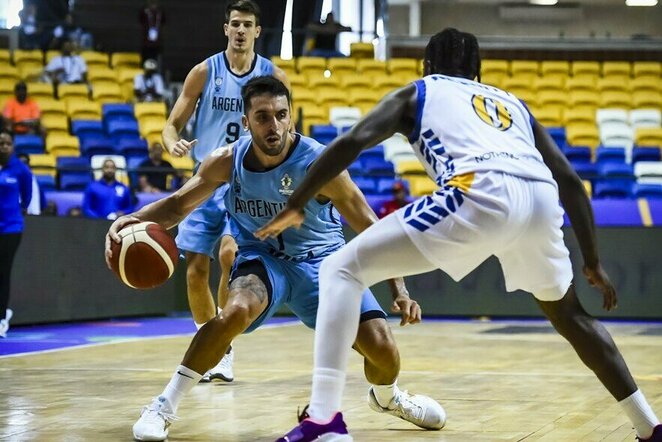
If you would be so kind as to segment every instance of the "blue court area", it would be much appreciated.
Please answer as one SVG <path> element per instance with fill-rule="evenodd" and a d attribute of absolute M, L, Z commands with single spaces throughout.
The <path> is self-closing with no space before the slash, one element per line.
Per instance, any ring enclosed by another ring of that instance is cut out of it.
<path fill-rule="evenodd" d="M 169 336 L 192 335 L 196 332 L 191 317 L 163 317 L 161 318 L 135 318 L 72 323 L 12 327 L 9 331 L 7 338 L 0 340 L 0 356 L 23 354 L 60 349 L 130 340 Z M 265 325 L 274 325 L 295 322 L 293 317 L 277 317 L 269 320 Z"/>

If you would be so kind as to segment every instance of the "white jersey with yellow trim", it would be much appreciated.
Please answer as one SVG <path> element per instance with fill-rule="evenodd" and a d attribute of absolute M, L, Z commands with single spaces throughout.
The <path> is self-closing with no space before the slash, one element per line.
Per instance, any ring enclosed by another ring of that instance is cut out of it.
<path fill-rule="evenodd" d="M 527 179 L 548 182 L 556 186 L 550 170 L 544 163 L 541 155 L 535 146 L 531 114 L 523 103 L 511 93 L 467 79 L 440 75 L 430 75 L 414 82 L 417 89 L 417 104 L 416 125 L 409 137 L 415 152 L 430 177 L 441 187 L 449 184 L 469 192 L 474 174 L 485 171 L 496 171 Z"/>

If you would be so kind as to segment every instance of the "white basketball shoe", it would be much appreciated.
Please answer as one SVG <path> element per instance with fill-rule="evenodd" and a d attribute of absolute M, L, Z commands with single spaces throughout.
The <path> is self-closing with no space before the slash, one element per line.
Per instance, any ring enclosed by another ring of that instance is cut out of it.
<path fill-rule="evenodd" d="M 368 395 L 368 403 L 371 409 L 377 412 L 383 413 L 387 413 L 412 423 L 422 428 L 430 430 L 438 430 L 444 427 L 446 420 L 446 415 L 445 411 L 438 402 L 429 397 L 422 395 L 413 395 L 405 391 L 398 390 L 397 394 L 393 397 L 387 407 L 382 407 L 377 400 L 372 387 L 370 387 Z"/>
<path fill-rule="evenodd" d="M 168 435 L 168 429 L 172 422 L 179 419 L 170 409 L 165 398 L 162 395 L 153 399 L 150 405 L 143 407 L 140 418 L 133 426 L 133 435 L 135 440 L 142 441 L 165 441 Z"/>
<path fill-rule="evenodd" d="M 234 352 L 232 348 L 228 353 L 225 354 L 219 363 L 205 374 L 200 381 L 202 383 L 206 383 L 210 382 L 214 380 L 220 380 L 226 382 L 232 382 L 234 379 L 233 368 L 234 356 Z"/>
<path fill-rule="evenodd" d="M 6 316 L 4 319 L 0 320 L 0 336 L 1 338 L 5 338 L 9 329 L 9 322 L 13 315 L 13 311 L 7 307 L 6 312 Z"/>

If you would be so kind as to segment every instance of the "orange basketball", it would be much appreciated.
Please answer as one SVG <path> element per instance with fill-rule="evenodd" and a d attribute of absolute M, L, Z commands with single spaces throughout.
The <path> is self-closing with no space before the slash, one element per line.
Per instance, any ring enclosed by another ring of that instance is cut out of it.
<path fill-rule="evenodd" d="M 112 253 L 111 266 L 115 274 L 128 286 L 137 289 L 147 289 L 156 287 L 164 283 L 174 272 L 178 259 L 178 251 L 174 239 L 165 229 L 158 224 L 151 222 L 142 222 L 128 225 L 120 231 L 119 235 L 122 239 L 120 243 L 112 242 L 111 247 Z"/>

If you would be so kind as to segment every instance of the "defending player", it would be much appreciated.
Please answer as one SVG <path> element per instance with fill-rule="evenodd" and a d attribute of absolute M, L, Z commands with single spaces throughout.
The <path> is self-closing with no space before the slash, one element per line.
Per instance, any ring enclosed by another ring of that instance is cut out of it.
<path fill-rule="evenodd" d="M 422 273 L 440 268 L 458 281 L 493 254 L 500 260 L 508 291 L 521 289 L 531 293 L 558 332 L 568 340 L 582 359 L 619 403 L 642 440 L 662 441 L 662 426 L 635 383 L 623 359 L 606 329 L 583 310 L 572 284 L 573 272 L 561 230 L 563 210 L 558 205 L 559 197 L 568 214 L 584 257 L 583 271 L 589 282 L 602 292 L 606 311 L 616 307 L 616 293 L 598 257 L 591 205 L 580 180 L 560 150 L 522 102 L 509 93 L 472 80 L 480 77 L 480 57 L 475 36 L 448 28 L 431 38 L 424 57 L 426 77 L 386 96 L 377 107 L 347 133 L 333 141 L 292 194 L 284 211 L 256 234 L 262 238 L 291 234 L 287 227 L 300 225 L 305 204 L 356 159 L 361 150 L 374 145 L 397 132 L 407 134 L 428 175 L 438 183 L 440 189 L 379 221 L 324 261 L 320 270 L 320 302 L 315 341 L 315 365 L 309 413 L 310 417 L 279 441 L 302 442 L 318 439 L 349 441 L 340 411 L 348 353 L 357 329 L 361 294 L 365 288 L 385 279 Z"/>
<path fill-rule="evenodd" d="M 131 222 L 154 221 L 167 228 L 173 227 L 222 183 L 230 183 L 225 199 L 239 248 L 231 279 L 229 299 L 225 309 L 197 332 L 182 362 L 161 395 L 146 408 L 132 429 L 137 440 L 164 440 L 180 401 L 208 369 L 218 362 L 223 353 L 237 335 L 253 331 L 285 304 L 309 327 L 314 327 L 318 305 L 317 272 L 323 258 L 344 245 L 338 211 L 357 232 L 365 229 L 378 219 L 346 172 L 335 178 L 305 208 L 306 213 L 302 228 L 267 242 L 257 241 L 252 232 L 277 213 L 311 164 L 325 148 L 313 139 L 289 132 L 290 120 L 289 92 L 283 83 L 272 77 L 259 77 L 248 82 L 242 91 L 246 115 L 242 121 L 252 136 L 241 138 L 231 146 L 214 151 L 201 165 L 199 172 L 173 195 L 147 206 L 131 216 L 121 217 L 112 225 L 107 236 L 106 255 L 110 258 L 110 240 L 118 241 L 117 231 Z M 368 289 L 362 294 L 360 323 L 353 347 L 365 357 L 365 376 L 372 385 L 368 394 L 369 405 L 373 410 L 394 415 L 427 429 L 440 429 L 445 423 L 445 414 L 440 405 L 430 398 L 401 391 L 396 384 L 400 364 L 398 351 L 383 312 Z M 420 321 L 420 307 L 410 299 L 400 278 L 391 284 L 394 299 L 393 308 L 402 314 L 402 325 Z"/>
<path fill-rule="evenodd" d="M 226 7 L 224 30 L 228 43 L 226 50 L 210 57 L 193 68 L 187 76 L 182 91 L 173 108 L 163 132 L 164 145 L 170 154 L 176 157 L 187 155 L 191 151 L 197 165 L 214 149 L 236 141 L 242 133 L 241 120 L 243 113 L 241 87 L 252 78 L 264 75 L 273 75 L 285 82 L 285 74 L 268 60 L 254 53 L 254 44 L 261 31 L 259 24 L 260 8 L 251 0 L 233 0 Z M 218 291 L 218 306 L 221 310 L 227 302 L 229 276 L 237 247 L 230 234 L 223 198 L 228 186 L 221 186 L 211 197 L 192 212 L 180 225 L 176 240 L 178 248 L 184 251 L 187 265 L 187 288 L 189 304 L 197 329 L 217 314 L 209 284 L 210 263 L 216 243 L 221 238 L 219 257 L 221 276 Z M 233 354 L 231 346 L 226 357 L 203 378 L 203 382 L 218 379 L 229 382 L 233 380 Z M 197 107 L 194 131 L 196 139 L 189 141 L 180 138 L 179 134 Z"/>

